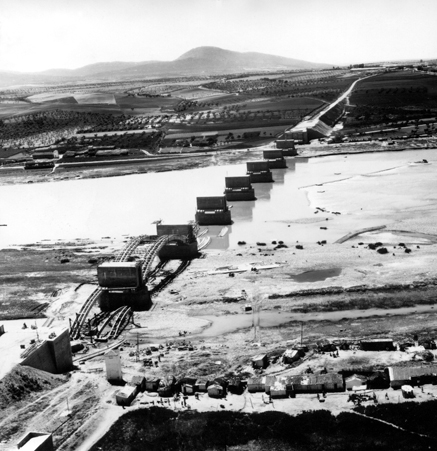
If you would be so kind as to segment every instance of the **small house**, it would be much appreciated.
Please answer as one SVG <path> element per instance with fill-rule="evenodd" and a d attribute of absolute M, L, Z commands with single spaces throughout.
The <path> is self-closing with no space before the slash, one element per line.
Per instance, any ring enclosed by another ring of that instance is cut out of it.
<path fill-rule="evenodd" d="M 261 354 L 254 356 L 252 359 L 252 364 L 253 368 L 258 369 L 263 369 L 267 367 L 268 365 L 268 359 L 266 354 Z"/>
<path fill-rule="evenodd" d="M 265 392 L 265 384 L 263 378 L 259 377 L 253 377 L 248 379 L 247 384 L 248 391 L 251 393 L 260 392 Z"/>
<path fill-rule="evenodd" d="M 157 392 L 159 387 L 160 379 L 156 377 L 147 377 L 145 380 L 145 390 L 148 391 L 153 392 Z"/>
<path fill-rule="evenodd" d="M 345 379 L 345 386 L 346 390 L 353 390 L 355 386 L 356 387 L 362 387 L 363 385 L 366 386 L 367 378 L 364 376 L 362 376 L 355 374 Z"/>
<path fill-rule="evenodd" d="M 135 386 L 135 387 L 127 385 L 126 386 L 119 390 L 115 393 L 116 399 L 117 404 L 121 406 L 129 406 L 135 398 L 138 393 L 138 387 Z"/>
<path fill-rule="evenodd" d="M 294 362 L 300 358 L 300 355 L 298 350 L 292 349 L 287 349 L 282 356 L 282 362 L 285 364 L 290 364 Z"/>
<path fill-rule="evenodd" d="M 196 385 L 197 379 L 195 378 L 188 377 L 184 377 L 180 379 L 179 379 L 175 386 L 175 391 L 181 391 L 183 394 L 188 395 L 193 395 L 196 391 Z"/>

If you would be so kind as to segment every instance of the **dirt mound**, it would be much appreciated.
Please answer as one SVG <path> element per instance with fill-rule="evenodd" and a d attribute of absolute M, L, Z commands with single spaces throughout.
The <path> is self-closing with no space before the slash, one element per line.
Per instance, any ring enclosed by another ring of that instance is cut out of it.
<path fill-rule="evenodd" d="M 25 366 L 17 365 L 0 381 L 0 410 L 1 410 L 7 407 L 12 403 L 26 399 L 31 393 L 43 391 L 52 389 L 66 382 L 67 378 L 64 376 L 51 374 L 40 370 Z"/>

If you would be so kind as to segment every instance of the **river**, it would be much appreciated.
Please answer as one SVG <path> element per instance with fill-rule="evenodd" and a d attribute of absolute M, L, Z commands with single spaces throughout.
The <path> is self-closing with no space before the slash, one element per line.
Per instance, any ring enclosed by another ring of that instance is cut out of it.
<path fill-rule="evenodd" d="M 225 176 L 245 175 L 246 164 L 238 164 L 169 172 L 140 174 L 117 177 L 54 182 L 50 183 L 9 185 L 0 187 L 0 224 L 6 224 L 0 228 L 0 248 L 14 244 L 36 243 L 45 240 L 99 239 L 108 236 L 118 240 L 127 235 L 154 234 L 156 229 L 153 221 L 160 219 L 169 224 L 183 223 L 195 219 L 196 196 L 223 195 Z M 339 216 L 328 213 L 315 213 L 317 205 L 312 205 L 306 187 L 310 186 L 315 198 L 326 189 L 322 184 L 353 178 L 364 175 L 380 173 L 394 168 L 404 168 L 414 161 L 426 159 L 431 163 L 437 163 L 436 151 L 432 149 L 353 155 L 341 155 L 310 159 L 287 158 L 288 169 L 273 170 L 274 183 L 254 184 L 257 200 L 250 202 L 232 202 L 232 218 L 234 223 L 223 237 L 217 237 L 222 227 L 211 227 L 208 232 L 213 238 L 210 246 L 214 248 L 236 248 L 238 241 L 255 242 L 260 241 L 268 243 L 274 240 L 281 240 L 287 243 L 315 241 L 326 238 L 330 243 L 353 230 L 385 224 L 387 220 L 374 215 L 347 215 Z M 420 179 L 410 179 L 412 196 Z M 437 166 L 430 164 L 431 171 Z M 319 228 L 326 226 L 327 230 Z"/>

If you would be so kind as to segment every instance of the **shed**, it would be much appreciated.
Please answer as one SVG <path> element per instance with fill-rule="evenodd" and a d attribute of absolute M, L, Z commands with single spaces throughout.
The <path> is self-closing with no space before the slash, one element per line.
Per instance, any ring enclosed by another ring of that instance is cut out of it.
<path fill-rule="evenodd" d="M 361 386 L 367 386 L 366 381 L 367 383 L 367 378 L 364 376 L 362 376 L 355 374 L 345 379 L 345 386 L 346 390 L 353 390 L 355 386 L 356 387 Z"/>
<path fill-rule="evenodd" d="M 160 380 L 159 378 L 155 377 L 147 377 L 145 380 L 145 390 L 149 391 L 154 392 L 158 391 Z"/>
<path fill-rule="evenodd" d="M 294 349 L 287 349 L 282 356 L 282 360 L 284 364 L 290 364 L 299 359 L 300 357 L 299 351 Z"/>
<path fill-rule="evenodd" d="M 259 392 L 264 392 L 265 390 L 265 384 L 263 380 L 263 378 L 257 377 L 253 377 L 248 379 L 247 386 L 248 390 L 250 393 Z"/>
<path fill-rule="evenodd" d="M 219 384 L 215 382 L 214 382 L 208 386 L 207 390 L 209 397 L 215 398 L 219 398 L 223 396 L 225 392 L 223 387 Z"/>
<path fill-rule="evenodd" d="M 268 365 L 268 359 L 266 354 L 261 354 L 254 356 L 252 359 L 252 364 L 253 368 L 266 368 Z"/>

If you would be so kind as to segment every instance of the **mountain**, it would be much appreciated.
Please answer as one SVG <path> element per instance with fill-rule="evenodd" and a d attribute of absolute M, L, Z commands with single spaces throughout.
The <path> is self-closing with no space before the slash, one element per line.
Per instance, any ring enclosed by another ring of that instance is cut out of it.
<path fill-rule="evenodd" d="M 122 80 L 151 77 L 207 75 L 261 71 L 309 69 L 320 69 L 332 67 L 331 65 L 316 63 L 273 55 L 254 52 L 237 52 L 214 47 L 205 47 L 193 48 L 173 61 L 115 62 L 104 62 L 92 64 L 76 69 L 52 69 L 36 73 L 16 73 L 0 72 L 0 85 L 13 82 L 19 83 L 34 82 L 47 82 L 84 81 L 88 82 L 110 80 Z"/>
<path fill-rule="evenodd" d="M 227 50 L 215 47 L 198 47 L 185 53 L 175 60 L 170 62 L 159 62 L 139 63 L 135 66 L 120 70 L 117 74 L 123 78 L 130 76 L 140 77 L 145 76 L 190 75 L 203 75 L 260 71 L 283 70 L 306 69 L 319 69 L 331 67 L 331 65 L 315 63 L 272 55 L 254 52 L 248 52 L 244 53 Z"/>

